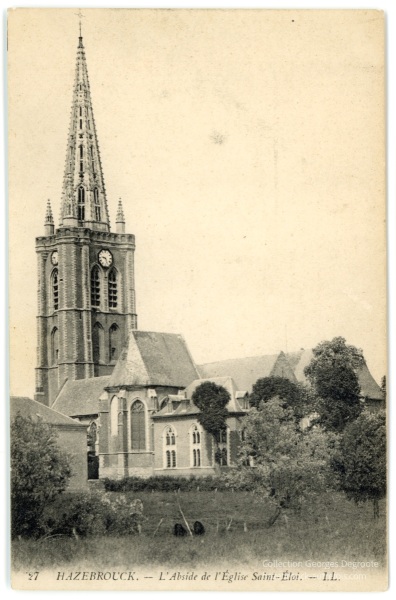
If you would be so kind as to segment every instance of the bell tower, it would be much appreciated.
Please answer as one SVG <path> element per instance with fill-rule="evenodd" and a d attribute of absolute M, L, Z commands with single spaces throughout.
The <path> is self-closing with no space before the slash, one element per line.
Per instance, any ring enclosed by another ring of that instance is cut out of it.
<path fill-rule="evenodd" d="M 44 236 L 36 238 L 36 250 L 38 262 L 38 290 L 36 399 L 50 407 L 66 380 L 85 379 L 110 374 L 130 329 L 137 329 L 137 320 L 135 300 L 134 265 L 135 235 L 125 233 L 125 219 L 121 200 L 119 200 L 116 221 L 116 232 L 111 232 L 106 193 L 91 97 L 83 38 L 80 31 L 78 46 L 72 105 L 61 200 L 60 225 L 56 231 L 50 201 L 47 204 L 44 226 Z"/>

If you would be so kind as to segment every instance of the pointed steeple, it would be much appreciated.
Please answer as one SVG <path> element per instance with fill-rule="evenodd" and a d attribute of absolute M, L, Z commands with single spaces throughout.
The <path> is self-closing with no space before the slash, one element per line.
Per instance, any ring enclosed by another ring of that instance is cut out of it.
<path fill-rule="evenodd" d="M 125 219 L 124 215 L 122 202 L 121 197 L 119 200 L 116 217 L 116 233 L 125 233 Z"/>
<path fill-rule="evenodd" d="M 80 27 L 80 33 L 77 53 L 76 70 L 73 95 L 64 178 L 63 182 L 60 227 L 71 226 L 79 226 L 101 231 L 110 231 L 110 226 L 105 187 L 100 157 L 99 148 L 93 112 L 84 46 Z"/>
<path fill-rule="evenodd" d="M 54 233 L 54 222 L 53 215 L 51 207 L 50 201 L 48 198 L 46 210 L 44 227 L 45 229 L 45 234 L 46 236 L 55 234 Z"/>

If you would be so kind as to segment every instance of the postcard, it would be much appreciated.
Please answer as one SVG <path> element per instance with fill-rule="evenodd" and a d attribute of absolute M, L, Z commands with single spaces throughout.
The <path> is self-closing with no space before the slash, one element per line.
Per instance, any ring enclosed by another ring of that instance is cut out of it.
<path fill-rule="evenodd" d="M 379 591 L 387 589 L 386 233 L 384 13 L 376 10 L 114 9 L 17 9 L 8 11 L 10 368 L 11 390 L 11 559 L 13 588 L 37 590 Z"/>

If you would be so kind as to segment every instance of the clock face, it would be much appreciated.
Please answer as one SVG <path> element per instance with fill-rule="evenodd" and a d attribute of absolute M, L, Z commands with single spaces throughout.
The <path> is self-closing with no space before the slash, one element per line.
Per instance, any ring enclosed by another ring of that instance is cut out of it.
<path fill-rule="evenodd" d="M 113 259 L 112 255 L 110 251 L 106 249 L 102 249 L 99 253 L 99 260 L 100 264 L 104 267 L 108 267 L 112 264 L 113 260 Z"/>
<path fill-rule="evenodd" d="M 56 250 L 52 253 L 51 257 L 51 261 L 53 265 L 57 265 L 58 263 L 58 251 Z"/>

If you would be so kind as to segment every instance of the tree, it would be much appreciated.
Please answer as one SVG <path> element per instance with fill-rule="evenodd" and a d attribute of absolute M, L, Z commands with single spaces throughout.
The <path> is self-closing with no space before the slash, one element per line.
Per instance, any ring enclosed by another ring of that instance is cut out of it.
<path fill-rule="evenodd" d="M 61 451 L 56 442 L 56 432 L 48 425 L 40 421 L 35 421 L 30 417 L 24 417 L 18 414 L 11 426 L 11 504 L 12 536 L 22 535 L 31 536 L 39 535 L 40 519 L 47 504 L 53 501 L 66 487 L 71 474 L 67 455 Z"/>
<path fill-rule="evenodd" d="M 262 498 L 270 499 L 276 511 L 269 524 L 273 524 L 283 508 L 299 509 L 302 503 L 311 497 L 324 491 L 331 483 L 330 457 L 332 453 L 332 444 L 336 436 L 329 434 L 318 428 L 307 431 L 302 431 L 296 427 L 292 409 L 284 407 L 278 398 L 274 398 L 265 403 L 263 401 L 258 410 L 254 408 L 244 419 L 244 435 L 241 444 L 238 470 L 228 477 L 233 478 L 235 487 L 245 487 L 250 485 Z M 253 460 L 254 468 L 246 465 Z"/>
<path fill-rule="evenodd" d="M 384 399 L 384 403 L 386 404 L 387 396 L 387 384 L 386 375 L 384 375 L 381 380 L 381 390 L 383 394 Z"/>
<path fill-rule="evenodd" d="M 318 398 L 318 411 L 320 415 L 320 422 L 326 429 L 338 432 L 342 431 L 347 424 L 358 417 L 362 410 L 362 405 L 360 401 L 360 387 L 356 372 L 364 363 L 363 355 L 361 350 L 346 344 L 345 339 L 341 337 L 337 337 L 330 341 L 321 342 L 313 350 L 313 357 L 309 365 L 305 368 L 304 372 L 314 389 Z"/>
<path fill-rule="evenodd" d="M 333 468 L 337 474 L 340 487 L 346 494 L 349 499 L 359 502 L 373 501 L 374 517 L 379 517 L 379 500 L 386 496 L 386 423 L 385 410 L 374 414 L 364 410 L 358 418 L 346 426 L 341 439 L 339 449 L 332 462 Z"/>
<path fill-rule="evenodd" d="M 261 402 L 266 402 L 277 395 L 283 401 L 285 405 L 289 405 L 293 410 L 296 418 L 299 419 L 303 417 L 305 412 L 305 408 L 303 400 L 303 395 L 301 387 L 292 382 L 288 378 L 270 376 L 258 379 L 253 386 L 252 392 L 249 398 L 250 404 L 253 407 L 259 408 Z"/>
<path fill-rule="evenodd" d="M 204 429 L 214 437 L 216 443 L 218 444 L 220 437 L 220 432 L 226 430 L 226 421 L 228 414 L 226 407 L 230 399 L 230 394 L 223 386 L 219 386 L 213 382 L 206 381 L 198 386 L 192 395 L 192 402 L 202 411 L 197 415 L 198 420 Z"/>

